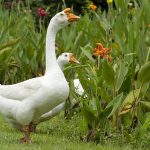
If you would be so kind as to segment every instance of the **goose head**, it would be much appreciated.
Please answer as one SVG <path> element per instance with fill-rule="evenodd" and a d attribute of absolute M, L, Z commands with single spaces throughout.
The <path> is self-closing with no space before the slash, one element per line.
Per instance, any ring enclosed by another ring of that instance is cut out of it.
<path fill-rule="evenodd" d="M 80 19 L 80 17 L 75 15 L 72 13 L 70 8 L 67 8 L 62 11 L 58 13 L 51 19 L 51 23 L 54 25 L 55 29 L 59 30 L 60 29 L 66 26 L 72 22 L 76 21 Z"/>
<path fill-rule="evenodd" d="M 79 64 L 79 62 L 76 58 L 73 53 L 62 53 L 58 58 L 57 60 L 58 64 L 59 65 L 61 69 L 63 69 L 65 65 L 75 63 Z"/>

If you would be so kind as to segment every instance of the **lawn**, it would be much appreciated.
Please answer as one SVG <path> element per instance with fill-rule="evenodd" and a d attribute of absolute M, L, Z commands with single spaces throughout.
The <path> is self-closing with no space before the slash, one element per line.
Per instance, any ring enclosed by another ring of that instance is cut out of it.
<path fill-rule="evenodd" d="M 82 118 L 78 116 L 76 116 L 70 120 L 64 120 L 63 115 L 64 114 L 60 114 L 60 115 L 54 118 L 50 121 L 45 122 L 38 126 L 37 131 L 37 132 L 32 134 L 32 142 L 28 144 L 24 144 L 19 142 L 19 138 L 23 137 L 22 136 L 22 133 L 11 128 L 8 125 L 2 117 L 0 117 L 0 123 L 1 121 L 0 128 L 0 149 L 3 150 L 8 150 L 32 149 L 32 150 L 36 149 L 41 150 L 39 149 L 46 150 L 48 149 L 53 150 L 104 150 L 129 150 L 134 149 L 129 145 L 121 145 L 119 144 L 120 142 L 117 143 L 117 139 L 114 144 L 113 142 L 109 140 L 107 141 L 103 144 L 96 144 L 92 142 L 90 143 L 80 141 L 80 135 L 84 135 L 85 131 L 84 130 L 85 126 L 83 125 L 85 124 Z"/>

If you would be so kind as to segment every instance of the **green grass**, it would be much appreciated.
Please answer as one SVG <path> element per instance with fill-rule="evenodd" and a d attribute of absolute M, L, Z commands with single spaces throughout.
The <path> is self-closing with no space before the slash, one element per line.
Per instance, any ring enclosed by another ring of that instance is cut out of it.
<path fill-rule="evenodd" d="M 80 135 L 85 135 L 85 122 L 81 119 L 83 118 L 77 116 L 70 120 L 64 120 L 63 116 L 62 114 L 58 116 L 47 122 L 40 124 L 37 129 L 37 132 L 31 134 L 32 140 L 32 142 L 28 144 L 24 144 L 19 142 L 19 140 L 22 136 L 22 133 L 11 128 L 8 125 L 2 117 L 0 117 L 0 149 L 3 150 L 22 150 L 26 149 L 31 150 L 29 149 L 35 150 L 33 149 L 40 150 L 45 150 L 49 149 L 54 150 L 106 150 L 128 150 L 132 149 L 130 145 L 126 145 L 126 144 L 121 146 L 120 147 L 119 142 L 115 141 L 115 144 L 109 141 L 106 141 L 106 143 L 102 145 L 101 144 L 89 143 L 80 141 Z"/>

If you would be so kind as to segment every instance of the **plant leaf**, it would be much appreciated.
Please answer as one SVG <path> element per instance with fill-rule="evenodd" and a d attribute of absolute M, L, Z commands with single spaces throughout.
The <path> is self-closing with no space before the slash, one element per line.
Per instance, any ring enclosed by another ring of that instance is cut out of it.
<path fill-rule="evenodd" d="M 146 118 L 144 123 L 140 129 L 140 136 L 143 136 L 146 132 L 150 125 L 150 113 L 149 112 L 146 114 Z"/>
<path fill-rule="evenodd" d="M 115 80 L 115 74 L 113 69 L 111 65 L 105 60 L 103 63 L 102 68 L 102 73 L 103 77 L 107 84 L 112 85 L 114 84 Z"/>
<path fill-rule="evenodd" d="M 89 104 L 83 103 L 83 105 L 82 112 L 84 117 L 88 124 L 89 123 L 91 126 L 93 124 L 96 118 L 94 112 L 88 105 Z"/>
<path fill-rule="evenodd" d="M 100 95 L 102 98 L 103 99 L 108 102 L 110 102 L 111 98 L 109 94 L 104 88 L 100 87 L 98 87 L 98 91 Z"/>
<path fill-rule="evenodd" d="M 7 51 L 11 50 L 13 48 L 9 47 L 7 47 L 0 50 L 0 55 L 1 55 Z"/>
<path fill-rule="evenodd" d="M 139 71 L 138 76 L 138 80 L 143 84 L 149 82 L 150 82 L 150 62 L 149 62 L 145 64 L 144 64 Z"/>
<path fill-rule="evenodd" d="M 130 111 L 131 108 L 134 101 L 138 99 L 136 98 L 138 98 L 140 93 L 140 89 L 136 89 L 136 90 L 131 91 L 127 96 L 122 104 L 120 115 L 124 114 Z"/>
<path fill-rule="evenodd" d="M 96 119 L 96 125 L 100 124 L 104 122 L 104 120 L 106 120 L 108 116 L 111 112 L 112 108 L 111 107 L 107 107 L 109 108 L 105 108 L 102 112 L 99 113 Z"/>
<path fill-rule="evenodd" d="M 128 72 L 128 66 L 124 63 L 126 62 L 120 62 L 118 73 L 116 81 L 116 89 L 118 92 L 121 86 L 124 81 L 124 79 Z"/>
<path fill-rule="evenodd" d="M 16 38 L 18 39 L 13 39 L 0 46 L 0 50 L 2 50 L 8 47 L 12 46 L 16 44 L 20 41 L 20 38 Z"/>
<path fill-rule="evenodd" d="M 90 52 L 86 50 L 82 47 L 80 47 L 82 51 L 85 55 L 86 56 L 90 59 L 88 60 L 91 60 L 92 62 L 96 62 L 95 61 L 92 56 Z"/>
<path fill-rule="evenodd" d="M 121 105 L 123 100 L 123 93 L 122 93 L 118 95 L 107 105 L 106 109 L 107 107 L 108 109 L 111 105 L 113 107 L 111 112 L 108 117 L 109 118 L 112 116 Z"/>
<path fill-rule="evenodd" d="M 148 101 L 140 101 L 140 103 L 144 105 L 145 107 L 146 105 L 146 109 L 147 107 L 150 111 L 150 102 Z"/>

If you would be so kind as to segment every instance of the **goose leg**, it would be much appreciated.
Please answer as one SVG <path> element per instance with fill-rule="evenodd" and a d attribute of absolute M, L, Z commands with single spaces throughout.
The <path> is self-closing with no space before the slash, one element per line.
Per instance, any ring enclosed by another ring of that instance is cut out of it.
<path fill-rule="evenodd" d="M 24 125 L 23 124 L 22 129 L 24 133 L 24 137 L 22 139 L 21 137 L 21 141 L 25 143 L 29 143 L 30 141 L 30 126 L 28 125 Z"/>
<path fill-rule="evenodd" d="M 35 123 L 31 122 L 29 126 L 30 133 L 31 132 L 36 132 L 36 127 L 37 125 Z"/>

